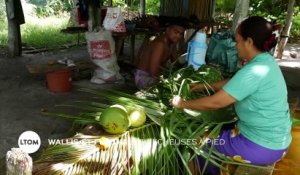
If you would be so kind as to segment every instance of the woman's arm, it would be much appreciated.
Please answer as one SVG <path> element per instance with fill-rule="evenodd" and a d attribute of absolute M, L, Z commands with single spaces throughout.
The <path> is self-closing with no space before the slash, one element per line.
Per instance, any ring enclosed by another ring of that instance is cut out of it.
<path fill-rule="evenodd" d="M 210 85 L 215 91 L 218 91 L 222 89 L 222 87 L 231 79 L 224 79 L 226 80 L 222 80 L 218 82 L 214 83 Z M 205 89 L 205 84 L 199 83 L 195 83 L 197 84 L 191 84 L 191 90 L 194 91 L 201 91 Z"/>
<path fill-rule="evenodd" d="M 172 106 L 179 108 L 185 108 L 195 110 L 213 110 L 225 107 L 230 105 L 237 101 L 236 100 L 226 92 L 223 90 L 221 90 L 214 94 L 214 95 L 196 99 L 192 100 L 186 101 L 179 97 L 178 96 L 170 100 Z"/>

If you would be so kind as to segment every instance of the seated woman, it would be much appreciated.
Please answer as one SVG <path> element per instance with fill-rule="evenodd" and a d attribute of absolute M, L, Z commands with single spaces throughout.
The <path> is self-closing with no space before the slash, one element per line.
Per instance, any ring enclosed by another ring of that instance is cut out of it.
<path fill-rule="evenodd" d="M 176 97 L 169 101 L 173 106 L 179 108 L 186 108 L 196 110 L 212 110 L 222 108 L 234 104 L 235 109 L 238 116 L 237 126 L 231 130 L 223 130 L 220 134 L 220 138 L 225 140 L 225 145 L 214 145 L 214 148 L 225 155 L 253 164 L 260 165 L 265 165 L 272 164 L 280 160 L 287 150 L 291 140 L 291 122 L 287 97 L 287 90 L 284 78 L 278 64 L 268 51 L 275 46 L 276 42 L 273 32 L 273 25 L 262 17 L 252 16 L 241 22 L 236 31 L 235 37 L 236 39 L 236 46 L 239 58 L 246 60 L 247 64 L 243 67 L 229 80 L 225 80 L 212 85 L 216 92 L 214 95 L 189 101 Z M 218 174 L 220 170 L 213 166 L 211 164 L 205 173 L 211 174 Z M 201 90 L 204 86 L 200 84 L 192 86 L 192 90 Z"/>

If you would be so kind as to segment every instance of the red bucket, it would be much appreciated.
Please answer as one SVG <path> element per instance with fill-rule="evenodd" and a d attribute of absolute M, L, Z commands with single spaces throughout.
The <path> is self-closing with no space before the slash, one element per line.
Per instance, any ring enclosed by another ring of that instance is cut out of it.
<path fill-rule="evenodd" d="M 50 72 L 46 73 L 47 85 L 49 91 L 54 92 L 67 92 L 71 90 L 72 86 L 72 74 L 71 70 L 69 70 L 65 69 L 67 70 L 62 70 Z"/>

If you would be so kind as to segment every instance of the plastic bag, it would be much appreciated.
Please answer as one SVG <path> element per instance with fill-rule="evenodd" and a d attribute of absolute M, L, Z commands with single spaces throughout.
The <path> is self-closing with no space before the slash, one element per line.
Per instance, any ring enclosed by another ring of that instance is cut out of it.
<path fill-rule="evenodd" d="M 106 15 L 103 22 L 103 25 L 106 30 L 110 30 L 116 32 L 126 32 L 126 29 L 125 24 L 121 10 L 121 8 L 119 7 L 108 7 L 107 10 Z"/>
<path fill-rule="evenodd" d="M 86 38 L 90 57 L 93 63 L 97 65 L 97 67 L 94 72 L 94 74 L 91 80 L 91 82 L 99 84 L 108 83 L 114 82 L 123 79 L 119 72 L 120 69 L 117 63 L 117 60 L 115 52 L 115 45 L 114 41 L 112 37 L 111 31 L 101 30 L 103 31 L 95 32 L 86 32 Z"/>
<path fill-rule="evenodd" d="M 235 73 L 238 69 L 238 57 L 237 50 L 235 46 L 236 44 L 233 34 L 230 32 L 219 32 L 214 34 L 213 34 L 211 38 L 208 46 L 206 58 L 206 62 L 212 64 L 216 64 L 220 66 L 222 70 L 228 73 Z"/>

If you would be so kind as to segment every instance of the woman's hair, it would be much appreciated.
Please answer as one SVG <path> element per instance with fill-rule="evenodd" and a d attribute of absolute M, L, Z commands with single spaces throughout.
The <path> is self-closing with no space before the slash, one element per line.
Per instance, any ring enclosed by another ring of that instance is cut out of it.
<path fill-rule="evenodd" d="M 268 51 L 272 49 L 276 44 L 277 42 L 276 36 L 277 35 L 273 34 L 274 29 L 273 24 L 262 17 L 258 16 L 252 16 L 242 21 L 238 28 L 238 33 L 244 38 L 242 39 L 247 39 L 248 37 L 252 39 L 254 43 L 254 46 L 260 51 Z"/>

